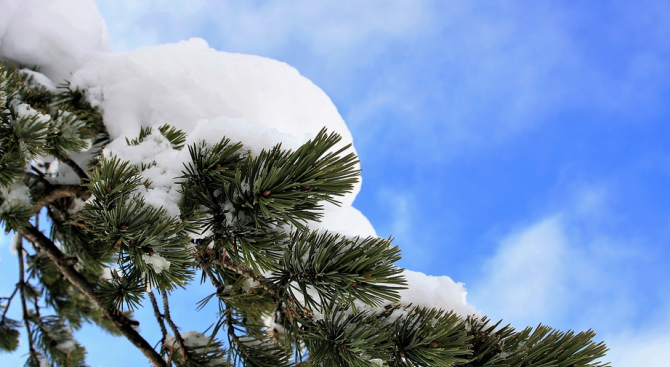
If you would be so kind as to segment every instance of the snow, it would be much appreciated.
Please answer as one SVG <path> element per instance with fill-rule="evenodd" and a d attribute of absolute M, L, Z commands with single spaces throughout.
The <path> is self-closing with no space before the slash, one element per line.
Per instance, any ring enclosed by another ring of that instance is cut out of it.
<path fill-rule="evenodd" d="M 280 317 L 280 313 L 273 313 L 264 317 L 263 318 L 263 323 L 266 328 L 266 333 L 270 336 L 278 335 L 282 335 L 286 332 L 284 328 L 278 321 L 277 323 L 277 318 Z"/>
<path fill-rule="evenodd" d="M 29 188 L 22 183 L 16 183 L 8 189 L 0 187 L 0 195 L 4 198 L 4 202 L 0 206 L 0 214 L 4 214 L 5 212 L 9 211 L 12 206 L 32 207 L 30 199 L 30 195 Z"/>
<path fill-rule="evenodd" d="M 57 92 L 57 88 L 52 81 L 43 74 L 29 69 L 21 69 L 21 73 L 26 75 L 28 77 L 30 86 L 41 86 L 52 92 Z"/>
<path fill-rule="evenodd" d="M 184 345 L 187 349 L 192 348 L 203 349 L 210 344 L 210 340 L 207 336 L 200 332 L 196 331 L 188 331 L 180 334 L 182 338 Z M 179 346 L 175 339 L 173 335 L 167 333 L 166 340 L 166 345 L 172 345 L 175 351 L 179 351 Z M 222 358 L 214 358 L 216 359 L 211 359 L 204 365 L 210 365 L 212 366 L 221 365 Z M 211 346 L 208 348 L 212 348 Z"/>
<path fill-rule="evenodd" d="M 93 1 L 69 0 L 0 0 L 0 53 L 3 59 L 7 59 L 28 65 L 36 65 L 54 84 L 58 84 L 70 77 L 70 73 L 80 67 L 92 53 L 108 49 L 106 26 Z"/>
<path fill-rule="evenodd" d="M 21 118 L 26 117 L 37 117 L 35 122 L 45 123 L 51 120 L 50 115 L 45 115 L 35 110 L 29 105 L 24 103 L 21 103 L 16 106 L 17 117 Z"/>
<path fill-rule="evenodd" d="M 113 277 L 113 274 L 118 275 L 116 276 L 122 277 L 123 275 L 119 268 L 112 266 L 113 267 L 108 267 L 104 268 L 100 276 L 100 279 L 104 281 L 111 281 Z"/>
<path fill-rule="evenodd" d="M 69 208 L 68 209 L 68 213 L 71 214 L 75 214 L 79 212 L 83 207 L 84 200 L 83 202 L 83 200 L 79 198 L 75 198 L 73 201 L 73 205 Z"/>
<path fill-rule="evenodd" d="M 242 285 L 242 289 L 243 288 L 245 292 L 251 292 L 253 289 L 254 288 L 259 286 L 259 283 L 252 279 L 249 278 L 245 279 Z"/>
<path fill-rule="evenodd" d="M 195 331 L 189 331 L 181 334 L 184 342 L 184 345 L 188 347 L 201 347 L 206 346 L 209 342 L 209 338 L 203 334 L 199 332 Z"/>
<path fill-rule="evenodd" d="M 112 141 L 105 149 L 104 154 L 151 166 L 141 173 L 151 184 L 147 187 L 141 186 L 137 192 L 150 205 L 164 208 L 170 216 L 179 216 L 177 179 L 189 158 L 187 149 L 175 150 L 158 132 L 158 126 L 167 124 L 187 132 L 187 144 L 199 142 L 215 143 L 225 136 L 234 141 L 242 141 L 252 153 L 279 143 L 284 147 L 294 149 L 316 135 L 323 127 L 342 136 L 342 145 L 353 143 L 352 135 L 329 97 L 318 87 L 288 64 L 262 57 L 222 52 L 209 47 L 205 40 L 194 38 L 177 43 L 146 47 L 123 53 L 108 50 L 106 26 L 92 0 L 0 0 L 0 56 L 21 64 L 38 66 L 41 73 L 30 72 L 35 82 L 50 88 L 68 79 L 72 86 L 84 90 L 90 103 L 101 108 Z M 475 309 L 465 301 L 467 293 L 462 283 L 456 283 L 448 277 L 436 277 L 406 270 L 405 274 L 411 289 L 401 292 L 403 303 L 451 309 L 462 315 L 476 313 Z M 360 182 L 351 193 L 340 199 L 342 206 L 326 204 L 322 223 L 309 223 L 310 229 L 326 229 L 353 236 L 375 236 L 375 230 L 365 216 L 352 206 L 360 187 Z M 157 273 L 169 268 L 170 263 L 158 254 L 141 256 Z M 128 146 L 125 138 L 136 139 L 142 127 L 153 127 L 153 133 L 139 145 Z M 27 197 L 27 189 L 13 188 L 9 199 L 24 201 Z M 60 165 L 59 180 L 79 180 L 66 172 L 67 167 Z"/>
<path fill-rule="evenodd" d="M 18 233 L 14 233 L 14 235 L 12 236 L 9 249 L 11 254 L 16 255 L 18 255 L 18 249 L 21 244 L 22 240 L 22 238 Z"/>
<path fill-rule="evenodd" d="M 175 183 L 189 157 L 186 150 L 176 151 L 157 133 L 157 127 L 168 124 L 187 132 L 187 144 L 203 141 L 214 144 L 225 136 L 234 142 L 242 141 L 253 154 L 282 142 L 284 148 L 295 149 L 317 134 L 324 127 L 343 136 L 342 144 L 352 144 L 352 137 L 336 108 L 325 93 L 287 64 L 258 56 L 234 54 L 213 50 L 204 40 L 195 38 L 180 43 L 142 48 L 128 53 L 100 53 L 72 75 L 71 82 L 73 86 L 90 92 L 91 102 L 101 107 L 112 141 L 106 148 L 106 154 L 114 155 L 137 164 L 156 164 L 142 174 L 152 183 L 145 197 L 148 204 L 164 207 L 172 215 L 179 215 L 176 206 L 168 204 L 177 202 L 178 195 Z M 134 139 L 143 127 L 154 127 L 152 136 L 137 146 L 128 146 L 125 138 Z M 355 215 L 349 216 L 333 213 L 339 223 L 348 218 L 342 228 L 365 222 Z M 358 183 L 353 192 L 340 199 L 345 207 L 350 207 L 360 187 Z"/>
<path fill-rule="evenodd" d="M 154 254 L 142 254 L 142 258 L 145 263 L 153 268 L 156 273 L 159 274 L 164 270 L 169 269 L 171 264 L 168 260 L 156 253 Z"/>
<path fill-rule="evenodd" d="M 75 341 L 70 339 L 71 340 L 67 340 L 63 341 L 56 345 L 56 349 L 64 353 L 70 353 L 74 351 L 76 349 L 77 345 Z"/>
<path fill-rule="evenodd" d="M 404 270 L 403 275 L 406 279 L 408 283 L 408 289 L 402 290 L 400 292 L 402 303 L 407 304 L 411 303 L 416 306 L 422 306 L 432 308 L 442 308 L 448 310 L 452 310 L 456 313 L 463 316 L 480 314 L 473 306 L 467 303 L 466 299 L 467 293 L 463 283 L 457 283 L 447 276 L 432 276 L 409 270 Z"/>
<path fill-rule="evenodd" d="M 343 135 L 345 144 L 353 140 L 337 110 L 325 93 L 287 64 L 257 56 L 228 53 L 214 50 L 203 39 L 193 38 L 179 43 L 142 48 L 123 54 L 102 54 L 74 73 L 71 79 L 74 85 L 85 88 L 98 87 L 105 99 L 99 102 L 105 113 L 104 117 L 110 126 L 109 131 L 112 139 L 128 134 L 132 136 L 139 132 L 139 127 L 167 123 L 190 133 L 200 120 L 209 120 L 222 117 L 237 119 L 292 135 L 301 143 L 313 136 L 324 126 Z M 240 136 L 246 144 L 254 145 L 253 133 Z M 217 132 L 235 133 L 221 126 Z M 226 125 L 228 121 L 219 121 L 216 125 Z"/>
<path fill-rule="evenodd" d="M 313 230 L 326 229 L 346 235 L 351 236 L 359 236 L 363 238 L 371 236 L 376 237 L 376 232 L 374 228 L 367 218 L 357 209 L 352 206 L 339 206 L 329 203 L 323 203 L 324 209 L 327 214 L 320 222 L 311 222 L 307 225 Z"/>

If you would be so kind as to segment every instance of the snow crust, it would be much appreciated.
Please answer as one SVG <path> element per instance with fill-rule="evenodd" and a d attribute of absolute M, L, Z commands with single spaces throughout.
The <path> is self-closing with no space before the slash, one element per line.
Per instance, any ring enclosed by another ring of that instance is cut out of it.
<path fill-rule="evenodd" d="M 184 345 L 188 347 L 199 347 L 206 346 L 209 342 L 209 338 L 203 334 L 199 332 L 195 331 L 189 331 L 181 334 L 184 342 Z"/>
<path fill-rule="evenodd" d="M 95 52 L 108 49 L 108 42 L 106 25 L 93 1 L 69 0 L 0 0 L 0 55 L 4 58 L 21 63 L 40 67 L 41 72 L 57 84 L 68 78 L 71 72 L 79 68 Z"/>
<path fill-rule="evenodd" d="M 201 350 L 205 350 L 210 343 L 210 339 L 202 333 L 197 331 L 188 331 L 180 334 L 183 341 L 185 347 L 189 348 L 193 348 Z M 167 334 L 166 341 L 166 345 L 171 345 L 177 352 L 180 347 L 175 338 L 172 334 Z M 212 366 L 221 365 L 222 358 L 214 358 L 216 359 L 211 359 L 204 365 L 208 366 Z"/>
<path fill-rule="evenodd" d="M 18 255 L 18 250 L 20 243 L 21 245 L 22 238 L 18 233 L 14 233 L 14 234 L 11 239 L 10 243 L 10 247 L 9 249 L 10 253 L 14 255 Z"/>
<path fill-rule="evenodd" d="M 30 195 L 29 188 L 22 183 L 15 183 L 12 187 L 8 188 L 0 188 L 0 193 L 5 198 L 4 202 L 0 206 L 0 214 L 10 211 L 12 207 L 16 207 L 19 206 L 32 208 L 32 204 L 30 199 Z"/>
<path fill-rule="evenodd" d="M 167 259 L 158 254 L 142 254 L 142 258 L 147 265 L 151 266 L 156 273 L 159 274 L 163 271 L 169 269 L 171 264 Z"/>
<path fill-rule="evenodd" d="M 452 310 L 459 315 L 471 315 L 480 313 L 473 305 L 468 304 L 466 300 L 467 292 L 463 283 L 457 283 L 447 276 L 432 276 L 419 272 L 404 269 L 403 274 L 408 283 L 408 289 L 399 291 L 401 298 L 401 302 L 406 304 L 411 303 L 416 306 L 422 306 L 430 308 L 443 308 L 448 310 Z"/>
<path fill-rule="evenodd" d="M 323 91 L 288 64 L 262 57 L 222 52 L 209 47 L 206 41 L 198 38 L 171 44 L 147 47 L 123 53 L 108 50 L 107 27 L 92 0 L 0 0 L 0 57 L 22 64 L 39 66 L 41 72 L 30 72 L 34 81 L 51 89 L 68 79 L 72 86 L 84 90 L 91 103 L 101 108 L 106 126 L 112 140 L 105 150 L 105 155 L 113 155 L 136 164 L 146 163 L 154 165 L 142 173 L 152 184 L 138 191 L 149 205 L 165 208 L 170 216 L 179 215 L 177 186 L 175 182 L 189 157 L 186 150 L 176 151 L 157 131 L 158 126 L 168 124 L 187 132 L 187 144 L 203 141 L 215 143 L 225 136 L 234 141 L 241 141 L 253 152 L 281 143 L 283 147 L 295 149 L 312 137 L 324 127 L 341 135 L 345 144 L 353 143 L 352 136 L 333 103 Z M 411 288 L 402 292 L 403 303 L 452 309 L 461 314 L 470 314 L 477 311 L 465 301 L 466 293 L 462 283 L 457 283 L 447 277 L 434 277 L 411 271 L 404 271 Z M 360 188 L 359 183 L 352 193 L 341 199 L 342 207 L 326 204 L 322 222 L 309 224 L 311 229 L 327 229 L 348 235 L 365 237 L 375 235 L 374 229 L 365 216 L 351 206 Z M 158 273 L 169 267 L 169 262 L 157 254 L 143 256 L 143 260 Z M 142 127 L 153 127 L 154 133 L 137 146 L 128 146 L 125 138 L 136 139 Z"/>
<path fill-rule="evenodd" d="M 76 342 L 73 340 L 65 340 L 56 345 L 56 349 L 64 353 L 69 353 L 73 352 L 76 348 Z"/>

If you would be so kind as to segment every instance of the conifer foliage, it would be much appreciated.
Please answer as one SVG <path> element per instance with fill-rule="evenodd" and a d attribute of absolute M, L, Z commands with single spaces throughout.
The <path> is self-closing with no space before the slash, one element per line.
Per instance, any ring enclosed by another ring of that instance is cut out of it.
<path fill-rule="evenodd" d="M 52 92 L 33 80 L 30 71 L 5 63 L 0 66 L 0 221 L 14 236 L 19 272 L 14 292 L 0 298 L 0 351 L 16 352 L 22 332 L 28 340 L 26 366 L 85 366 L 86 350 L 72 334 L 85 323 L 94 323 L 115 335 L 125 337 L 156 366 L 558 366 L 607 366 L 597 360 L 605 354 L 606 345 L 594 342 L 594 332 L 561 332 L 542 325 L 520 331 L 476 316 L 462 317 L 448 310 L 426 308 L 400 303 L 399 291 L 408 285 L 396 264 L 401 252 L 389 239 L 350 237 L 322 230 L 310 230 L 307 222 L 320 220 L 324 202 L 335 203 L 358 182 L 357 158 L 347 146 L 339 146 L 340 136 L 324 131 L 294 151 L 279 146 L 256 153 L 223 136 L 217 144 L 201 142 L 187 145 L 185 133 L 168 125 L 142 129 L 137 138 L 127 140 L 128 145 L 140 145 L 145 139 L 162 138 L 176 151 L 187 150 L 190 157 L 178 179 L 180 199 L 178 216 L 147 202 L 142 194 L 151 183 L 142 175 L 152 164 L 135 165 L 102 151 L 109 140 L 100 112 L 87 103 L 84 93 L 66 86 Z M 208 330 L 188 331 L 188 325 L 176 325 L 170 313 L 171 293 L 199 281 L 209 284 L 212 292 L 194 308 L 213 302 L 219 311 Z M 162 340 L 147 340 L 137 331 L 133 311 L 140 307 L 153 308 L 156 320 L 140 320 L 159 324 Z M 22 319 L 10 319 L 9 308 L 19 308 Z M 61 179 L 62 172 L 74 173 L 74 183 Z"/>

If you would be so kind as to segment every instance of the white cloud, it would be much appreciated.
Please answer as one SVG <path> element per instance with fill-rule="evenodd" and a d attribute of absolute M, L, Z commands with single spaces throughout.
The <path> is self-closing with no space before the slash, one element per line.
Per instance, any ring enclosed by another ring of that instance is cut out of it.
<path fill-rule="evenodd" d="M 571 197 L 564 200 L 562 211 L 516 230 L 501 239 L 495 253 L 484 265 L 481 278 L 468 285 L 471 303 L 494 319 L 502 318 L 517 328 L 543 323 L 562 329 L 585 330 L 592 327 L 598 334 L 596 341 L 604 340 L 611 350 L 605 359 L 615 366 L 632 367 L 642 363 L 646 366 L 665 366 L 670 355 L 670 338 L 667 331 L 670 327 L 670 317 L 666 316 L 670 303 L 670 296 L 662 294 L 666 288 L 660 283 L 650 284 L 648 277 L 659 273 L 643 268 L 655 264 L 651 247 L 644 238 L 634 238 L 618 233 L 616 225 L 618 218 L 612 214 L 611 202 L 617 196 L 603 184 L 591 185 L 579 185 Z"/>
<path fill-rule="evenodd" d="M 652 327 L 636 331 L 626 331 L 605 335 L 606 342 L 610 348 L 607 360 L 613 362 L 613 366 L 620 367 L 636 367 L 644 365 L 646 367 L 663 367 L 667 366 L 670 359 L 670 335 L 667 330 L 670 328 L 670 322 L 661 322 Z"/>
<path fill-rule="evenodd" d="M 412 212 L 413 200 L 411 193 L 394 191 L 389 189 L 380 190 L 378 197 L 378 201 L 384 204 L 389 212 L 391 217 L 389 231 L 398 237 L 406 238 L 410 236 L 412 225 Z"/>
<path fill-rule="evenodd" d="M 111 41 L 113 45 L 128 46 L 123 39 L 130 39 L 142 45 L 149 39 L 137 39 L 137 25 L 155 26 L 172 31 L 154 35 L 156 42 L 166 42 L 166 36 L 180 34 L 184 38 L 189 38 L 206 26 L 206 30 L 229 48 L 265 52 L 273 52 L 286 48 L 292 43 L 308 47 L 313 53 L 332 56 L 349 52 L 373 39 L 388 37 L 403 37 L 420 29 L 424 19 L 431 14 L 426 3 L 406 0 L 385 1 L 377 0 L 363 2 L 348 0 L 329 0 L 316 2 L 308 0 L 261 2 L 215 1 L 202 1 L 192 2 L 169 1 L 95 0 L 117 37 Z"/>
<path fill-rule="evenodd" d="M 402 252 L 402 261 L 405 267 L 412 269 L 426 268 L 433 260 L 426 251 L 426 247 L 416 246 L 412 245 L 421 241 L 422 237 L 420 233 L 416 233 L 415 219 L 417 216 L 416 204 L 414 196 L 409 192 L 405 192 L 388 188 L 383 188 L 378 191 L 376 199 L 379 207 L 379 213 L 383 213 L 380 223 L 375 227 L 379 236 L 384 237 L 392 236 L 394 239 L 393 243 L 401 248 Z"/>
<path fill-rule="evenodd" d="M 615 111 L 650 111 L 645 105 L 660 85 L 666 85 L 668 68 L 664 62 L 668 48 L 663 42 L 668 22 L 654 15 L 668 13 L 654 7 L 612 5 L 616 21 L 632 33 L 619 34 L 623 47 L 630 47 L 641 39 L 654 48 L 641 47 L 614 59 L 606 57 L 621 50 L 611 45 L 609 24 L 594 22 L 579 14 L 580 8 L 558 3 L 512 4 L 495 0 L 482 9 L 474 3 L 460 3 L 400 0 L 347 1 L 206 1 L 188 2 L 168 1 L 96 0 L 108 23 L 112 48 L 126 49 L 201 36 L 222 50 L 259 54 L 289 62 L 318 83 L 335 101 L 362 140 L 368 143 L 372 134 L 379 136 L 377 145 L 392 146 L 405 142 L 414 147 L 413 154 L 431 160 L 450 158 L 470 149 L 490 149 L 546 122 L 557 114 L 581 109 Z M 604 41 L 602 48 L 589 47 L 601 35 Z M 386 113 L 368 113 L 371 107 Z M 579 33 L 579 29 L 589 29 L 589 34 Z M 397 126 L 387 128 L 392 120 Z"/>
<path fill-rule="evenodd" d="M 471 287 L 474 304 L 495 319 L 504 317 L 506 321 L 511 322 L 516 325 L 527 324 L 536 324 L 547 319 L 553 312 L 566 306 L 570 299 L 565 280 L 569 269 L 569 245 L 560 216 L 556 215 L 538 222 L 504 239 L 495 255 L 486 263 L 484 271 L 484 281 L 480 284 Z"/>

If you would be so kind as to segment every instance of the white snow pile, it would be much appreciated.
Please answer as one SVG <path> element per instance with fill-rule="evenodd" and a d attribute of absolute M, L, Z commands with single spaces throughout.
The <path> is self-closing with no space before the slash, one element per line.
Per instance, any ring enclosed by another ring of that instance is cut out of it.
<path fill-rule="evenodd" d="M 32 208 L 30 197 L 29 188 L 22 183 L 15 183 L 12 187 L 8 188 L 0 188 L 0 192 L 5 199 L 0 208 L 0 213 L 10 212 L 11 208 L 20 206 L 23 207 Z"/>
<path fill-rule="evenodd" d="M 156 273 L 159 274 L 163 271 L 170 268 L 170 262 L 159 254 L 143 254 L 142 259 L 147 265 L 151 266 Z"/>
<path fill-rule="evenodd" d="M 180 334 L 184 345 L 187 349 L 191 348 L 202 351 L 207 350 L 212 350 L 210 339 L 205 335 L 197 331 L 188 331 Z M 181 348 L 178 342 L 172 334 L 167 334 L 165 344 L 177 351 Z M 209 360 L 205 365 L 207 366 L 212 365 L 210 366 L 220 365 L 221 358 L 215 358 Z"/>
<path fill-rule="evenodd" d="M 93 1 L 65 0 L 0 0 L 0 55 L 4 58 L 20 62 L 26 65 L 38 65 L 43 73 L 52 80 L 58 82 L 69 77 L 71 72 L 82 66 L 91 54 L 108 48 L 106 25 Z"/>
<path fill-rule="evenodd" d="M 111 140 L 104 153 L 137 163 L 156 163 L 142 174 L 153 183 L 142 194 L 150 205 L 165 208 L 170 215 L 178 215 L 176 177 L 181 175 L 184 163 L 189 159 L 187 149 L 175 150 L 157 131 L 157 127 L 167 124 L 187 132 L 187 145 L 198 141 L 217 142 L 224 136 L 243 143 L 254 152 L 281 143 L 286 148 L 296 148 L 317 134 L 323 127 L 342 136 L 342 144 L 353 143 L 351 134 L 335 106 L 325 93 L 291 66 L 281 62 L 257 56 L 227 53 L 210 48 L 205 40 L 195 38 L 177 43 L 142 48 L 124 53 L 108 50 L 106 25 L 92 0 L 0 0 L 0 57 L 24 65 L 37 66 L 41 73 L 33 73 L 36 81 L 51 88 L 68 80 L 73 87 L 84 89 L 92 105 L 100 106 Z M 431 277 L 420 273 L 405 271 L 411 289 L 402 292 L 403 302 L 455 310 L 462 315 L 476 313 L 475 309 L 465 301 L 466 293 L 462 283 L 456 283 L 447 277 Z M 348 235 L 375 236 L 375 231 L 365 216 L 351 206 L 360 188 L 360 183 L 353 192 L 340 199 L 343 206 L 326 205 L 323 222 L 309 225 L 315 229 L 327 229 Z M 136 139 L 142 127 L 153 127 L 154 133 L 139 145 L 127 146 L 126 139 Z M 143 260 L 159 272 L 167 267 L 159 255 L 148 256 Z"/>

